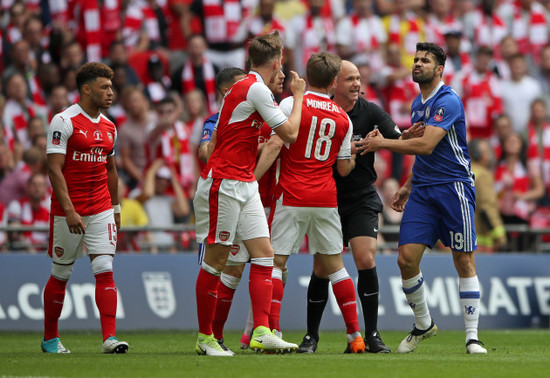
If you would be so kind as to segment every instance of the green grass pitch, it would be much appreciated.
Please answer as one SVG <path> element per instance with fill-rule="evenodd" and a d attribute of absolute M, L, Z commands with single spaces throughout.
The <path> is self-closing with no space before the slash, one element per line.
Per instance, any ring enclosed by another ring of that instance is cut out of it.
<path fill-rule="evenodd" d="M 467 355 L 464 350 L 464 332 L 440 330 L 437 336 L 422 342 L 414 353 L 402 356 L 395 353 L 383 355 L 368 354 L 354 355 L 344 355 L 345 337 L 343 332 L 322 332 L 318 352 L 313 355 L 290 354 L 284 355 L 263 355 L 238 349 L 240 334 L 233 332 L 225 333 L 226 345 L 236 352 L 236 356 L 221 358 L 197 356 L 194 351 L 196 333 L 179 331 L 119 332 L 118 337 L 130 343 L 130 351 L 125 355 L 102 355 L 100 351 L 101 343 L 99 331 L 81 332 L 62 332 L 62 342 L 73 353 L 66 355 L 45 355 L 40 350 L 41 333 L 0 332 L 0 377 L 26 376 L 55 377 L 207 377 L 214 378 L 253 377 L 257 378 L 276 377 L 403 377 L 407 378 L 418 377 L 550 377 L 550 330 L 482 331 L 480 337 L 489 351 L 489 355 Z M 406 332 L 382 331 L 382 336 L 387 345 L 394 351 Z M 286 340 L 299 343 L 304 333 L 288 332 L 283 336 Z"/>

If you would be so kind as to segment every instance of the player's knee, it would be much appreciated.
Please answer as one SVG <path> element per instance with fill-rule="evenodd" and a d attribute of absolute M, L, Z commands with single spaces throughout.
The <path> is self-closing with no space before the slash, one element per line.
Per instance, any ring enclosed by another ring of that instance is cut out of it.
<path fill-rule="evenodd" d="M 475 266 L 472 253 L 463 252 L 461 253 L 455 253 L 453 254 L 455 266 L 459 277 L 471 277 L 476 275 Z"/>
<path fill-rule="evenodd" d="M 358 270 L 371 269 L 376 265 L 375 260 L 374 253 L 364 253 L 359 256 L 355 256 L 355 258 L 354 258 L 356 266 Z"/>
<path fill-rule="evenodd" d="M 51 274 L 52 276 L 61 280 L 65 281 L 69 280 L 70 277 L 72 273 L 74 267 L 74 263 L 73 263 L 69 265 L 63 265 L 55 263 L 52 263 L 52 267 Z"/>
<path fill-rule="evenodd" d="M 113 270 L 113 256 L 111 255 L 100 255 L 96 257 L 91 261 L 92 272 L 94 275 L 107 272 Z"/>
<path fill-rule="evenodd" d="M 223 268 L 222 273 L 223 275 L 227 275 L 240 279 L 242 276 L 244 269 L 245 264 L 241 264 L 233 266 L 231 265 L 227 265 Z"/>
<path fill-rule="evenodd" d="M 236 289 L 239 284 L 241 280 L 241 276 L 237 277 L 222 272 L 221 276 L 220 277 L 222 284 L 231 289 L 236 290 Z"/>
<path fill-rule="evenodd" d="M 416 259 L 414 259 L 410 258 L 410 256 L 404 253 L 399 253 L 398 260 L 397 262 L 399 267 L 401 271 L 405 271 L 413 269 L 417 267 Z"/>

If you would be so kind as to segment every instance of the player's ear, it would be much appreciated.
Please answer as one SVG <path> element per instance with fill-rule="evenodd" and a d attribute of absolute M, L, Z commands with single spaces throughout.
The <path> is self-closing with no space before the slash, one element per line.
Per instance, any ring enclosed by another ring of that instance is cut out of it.
<path fill-rule="evenodd" d="M 331 82 L 329 86 L 329 90 L 334 90 L 335 86 L 336 88 L 337 80 L 337 76 L 335 76 Z"/>
<path fill-rule="evenodd" d="M 86 83 L 82 85 L 81 89 L 81 93 L 83 94 L 90 95 L 91 91 L 90 85 L 87 83 Z"/>

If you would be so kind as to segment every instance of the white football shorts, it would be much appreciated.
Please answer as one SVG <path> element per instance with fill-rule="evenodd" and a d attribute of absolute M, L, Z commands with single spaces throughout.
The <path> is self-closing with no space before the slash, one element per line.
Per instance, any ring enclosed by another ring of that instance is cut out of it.
<path fill-rule="evenodd" d="M 263 237 L 269 238 L 269 230 L 265 213 L 258 191 L 258 185 L 256 181 L 246 182 L 236 180 L 205 178 L 200 177 L 198 183 L 194 203 L 196 222 L 196 238 L 199 243 L 206 239 L 209 244 L 217 243 L 230 246 L 234 244 L 236 236 L 240 240 L 246 240 Z"/>
<path fill-rule="evenodd" d="M 337 208 L 309 207 L 296 207 L 282 205 L 282 196 L 277 202 L 271 226 L 271 240 L 275 255 L 288 255 L 298 253 L 304 237 L 304 235 L 308 234 L 309 253 L 312 255 L 316 253 L 331 255 L 343 252 L 343 239 L 339 214 Z"/>
<path fill-rule="evenodd" d="M 52 216 L 50 219 L 50 240 L 49 253 L 53 261 L 65 265 L 70 264 L 76 260 L 84 256 L 84 252 L 89 255 L 96 254 L 115 254 L 117 239 L 117 231 L 114 219 L 113 208 L 97 214 L 82 217 L 84 223 L 86 227 L 85 234 L 76 234 L 70 233 L 65 217 L 59 216 Z"/>

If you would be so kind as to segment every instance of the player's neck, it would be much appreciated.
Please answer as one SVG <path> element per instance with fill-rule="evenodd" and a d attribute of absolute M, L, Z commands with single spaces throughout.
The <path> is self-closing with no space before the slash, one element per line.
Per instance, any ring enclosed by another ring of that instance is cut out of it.
<path fill-rule="evenodd" d="M 428 98 L 433 91 L 439 84 L 441 80 L 441 78 L 433 78 L 435 79 L 431 81 L 433 82 L 425 83 L 420 83 L 419 86 L 420 92 L 421 90 L 422 97 L 424 100 Z"/>
<path fill-rule="evenodd" d="M 271 78 L 272 73 L 274 73 L 271 70 L 267 69 L 264 67 L 252 67 L 251 70 L 255 72 L 261 76 L 263 80 L 266 85 L 268 84 Z"/>
<path fill-rule="evenodd" d="M 78 102 L 78 103 L 81 108 L 92 118 L 96 118 L 99 117 L 100 113 L 100 108 L 82 99 Z"/>

